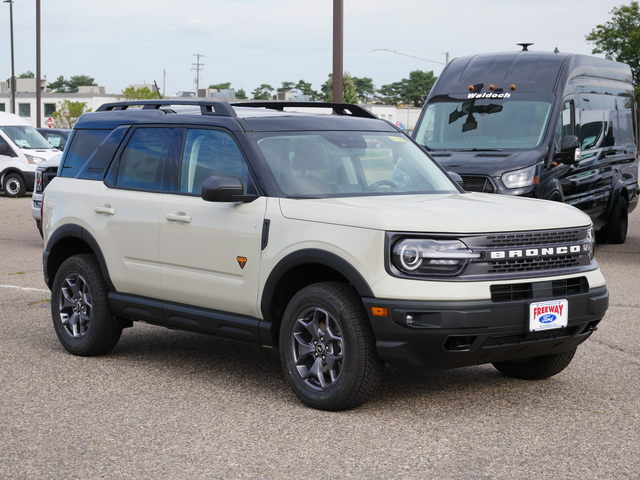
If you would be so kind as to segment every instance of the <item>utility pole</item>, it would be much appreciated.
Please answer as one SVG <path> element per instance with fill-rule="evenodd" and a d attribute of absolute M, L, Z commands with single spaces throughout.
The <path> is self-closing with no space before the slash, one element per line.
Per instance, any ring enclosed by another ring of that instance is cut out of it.
<path fill-rule="evenodd" d="M 196 71 L 195 86 L 196 84 L 196 98 L 198 95 L 198 93 L 200 81 L 200 72 L 204 64 L 200 63 L 200 57 L 202 57 L 205 55 L 197 54 L 193 54 L 195 55 L 197 59 L 196 63 L 192 64 L 195 68 L 191 69 Z"/>
<path fill-rule="evenodd" d="M 333 5 L 333 67 L 332 90 L 332 102 L 343 102 L 344 98 L 343 89 L 343 0 L 334 0 Z"/>

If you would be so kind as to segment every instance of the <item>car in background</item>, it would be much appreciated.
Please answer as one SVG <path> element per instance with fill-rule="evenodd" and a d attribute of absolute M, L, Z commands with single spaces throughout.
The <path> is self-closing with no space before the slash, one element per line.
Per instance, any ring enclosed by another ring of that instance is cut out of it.
<path fill-rule="evenodd" d="M 37 131 L 55 148 L 63 152 L 68 138 L 72 130 L 70 129 L 46 128 L 37 128 Z"/>
<path fill-rule="evenodd" d="M 21 117 L 10 113 L 0 112 L 0 189 L 4 191 L 4 195 L 11 198 L 20 197 L 33 190 L 36 166 L 60 154 L 59 150 L 53 148 L 37 130 Z"/>
<path fill-rule="evenodd" d="M 31 211 L 37 227 L 42 236 L 42 232 L 40 222 L 40 213 L 42 194 L 47 184 L 56 176 L 61 157 L 61 153 L 47 161 L 39 165 L 36 169 L 31 205 Z M 38 132 L 55 148 L 61 151 L 64 150 L 67 140 L 72 130 L 68 129 L 44 128 L 37 128 Z"/>
<path fill-rule="evenodd" d="M 43 235 L 41 225 L 41 221 L 40 217 L 41 211 L 41 203 L 44 189 L 49 182 L 57 175 L 57 171 L 62 157 L 62 153 L 59 154 L 37 166 L 35 174 L 34 186 L 32 194 L 31 205 L 31 212 L 41 236 Z"/>

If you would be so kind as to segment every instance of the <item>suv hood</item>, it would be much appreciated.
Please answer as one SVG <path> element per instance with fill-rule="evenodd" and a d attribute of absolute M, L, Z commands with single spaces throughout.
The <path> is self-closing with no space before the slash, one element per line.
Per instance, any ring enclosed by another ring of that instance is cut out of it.
<path fill-rule="evenodd" d="M 591 221 L 587 215 L 575 208 L 565 204 L 544 200 L 479 193 L 395 196 L 350 197 L 321 199 L 280 199 L 280 208 L 284 217 L 291 219 L 390 231 L 455 233 L 479 233 L 511 231 L 545 230 L 589 225 Z"/>
<path fill-rule="evenodd" d="M 462 175 L 487 175 L 493 177 L 499 177 L 506 172 L 516 170 L 530 166 L 538 163 L 543 156 L 543 152 L 537 149 L 526 151 L 452 151 L 448 150 L 442 151 L 432 151 L 428 153 L 447 170 L 455 172 Z"/>

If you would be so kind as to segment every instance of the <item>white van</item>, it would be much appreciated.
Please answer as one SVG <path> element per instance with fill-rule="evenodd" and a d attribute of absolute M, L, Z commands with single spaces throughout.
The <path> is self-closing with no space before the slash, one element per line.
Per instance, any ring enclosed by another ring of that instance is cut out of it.
<path fill-rule="evenodd" d="M 10 113 L 0 112 L 0 189 L 4 190 L 5 196 L 12 197 L 24 196 L 27 191 L 32 191 L 34 186 L 35 171 L 37 165 L 60 154 L 59 150 L 53 148 L 35 128 L 19 116 Z"/>

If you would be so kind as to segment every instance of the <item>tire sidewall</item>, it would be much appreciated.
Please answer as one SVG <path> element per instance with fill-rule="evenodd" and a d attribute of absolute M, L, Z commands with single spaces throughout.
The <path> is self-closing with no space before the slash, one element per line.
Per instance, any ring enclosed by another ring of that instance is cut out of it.
<path fill-rule="evenodd" d="M 349 312 L 336 296 L 332 294 L 332 288 L 323 288 L 332 283 L 311 285 L 306 287 L 296 294 L 288 305 L 285 311 L 280 331 L 280 352 L 283 370 L 294 391 L 303 402 L 312 407 L 327 410 L 337 410 L 342 409 L 350 403 L 361 377 L 364 373 L 364 362 L 357 345 L 358 339 L 361 335 L 359 326 L 363 319 L 353 311 Z M 327 310 L 338 323 L 341 330 L 344 353 L 343 364 L 337 380 L 330 386 L 324 390 L 315 390 L 306 384 L 295 368 L 293 332 L 296 320 L 309 307 L 317 307 Z"/>
<path fill-rule="evenodd" d="M 4 178 L 3 188 L 6 196 L 10 198 L 15 198 L 24 196 L 26 192 L 26 188 L 24 179 L 18 174 L 14 173 L 10 173 Z"/>
<path fill-rule="evenodd" d="M 111 313 L 108 303 L 106 284 L 98 271 L 97 261 L 93 255 L 77 255 L 67 259 L 60 267 L 56 273 L 51 292 L 51 309 L 53 325 L 60 342 L 66 350 L 76 355 L 89 356 L 104 353 L 104 348 L 99 348 Z M 85 279 L 91 298 L 92 308 L 90 323 L 84 335 L 79 338 L 73 338 L 66 331 L 60 318 L 60 310 L 61 290 L 66 279 L 72 275 L 80 275 Z"/>

